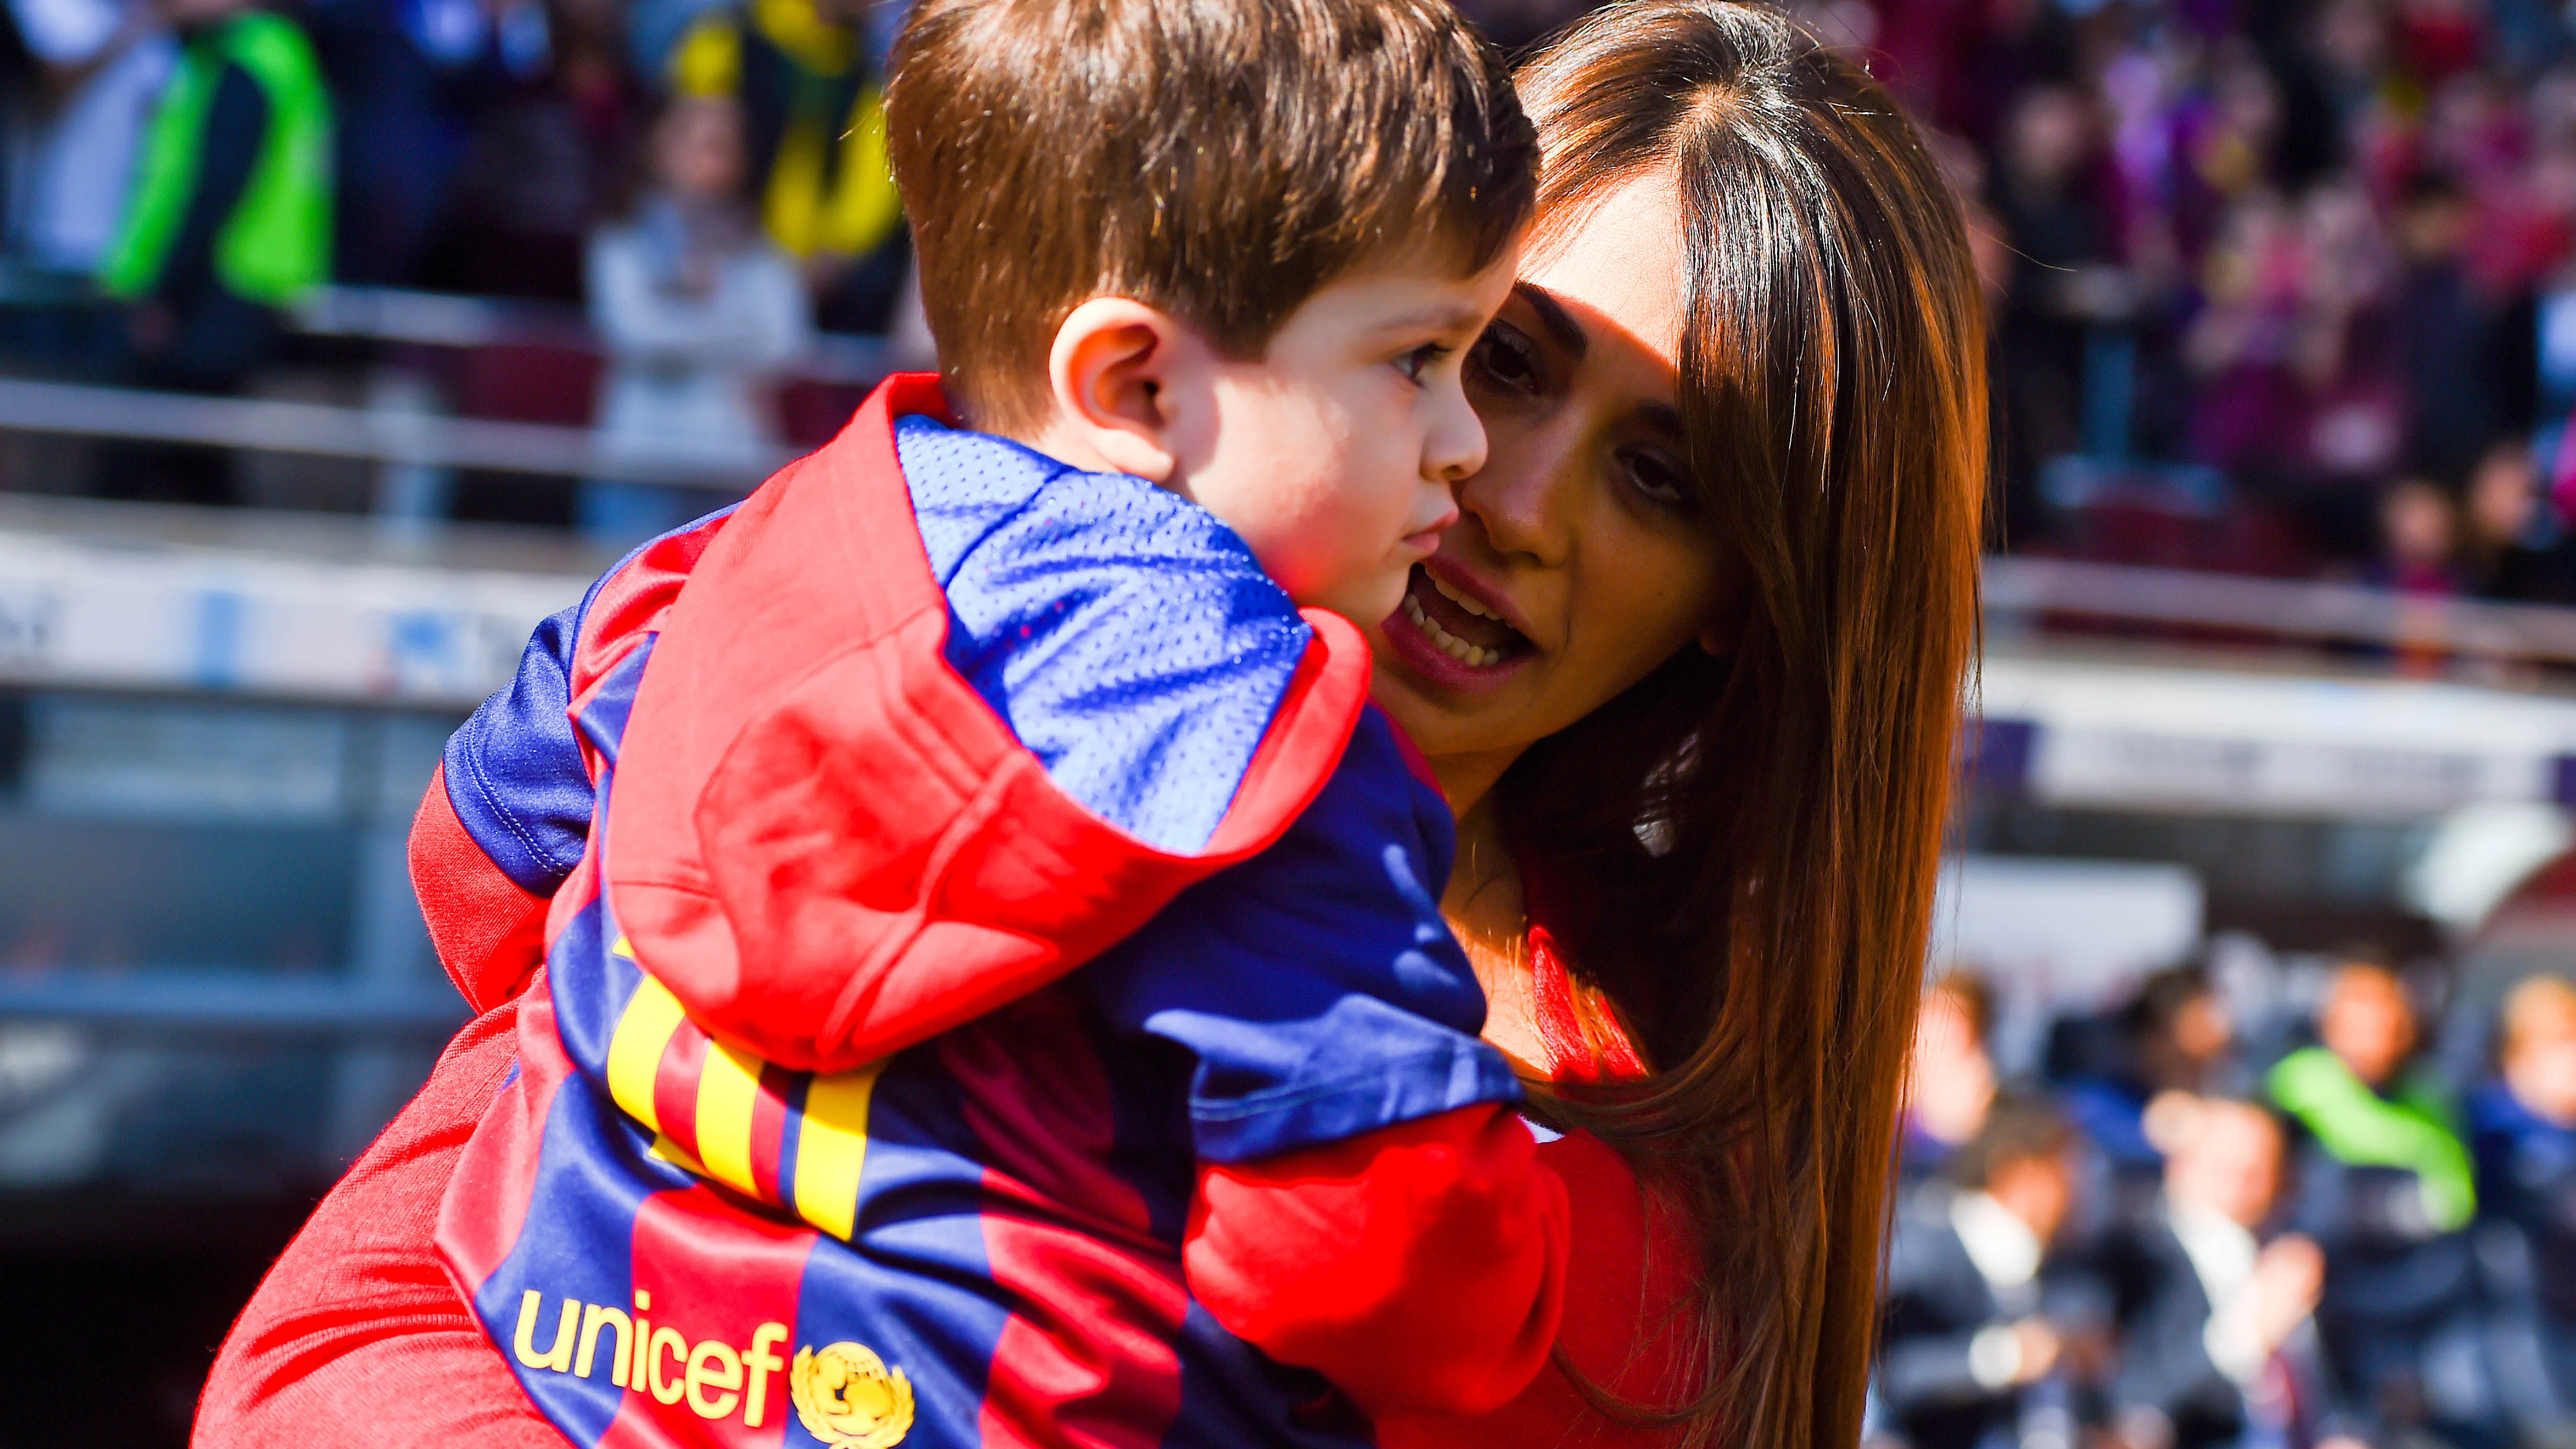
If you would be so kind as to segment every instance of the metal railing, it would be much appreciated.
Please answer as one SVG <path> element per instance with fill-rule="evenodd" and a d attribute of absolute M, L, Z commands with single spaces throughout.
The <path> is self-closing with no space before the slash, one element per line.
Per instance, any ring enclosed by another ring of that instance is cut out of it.
<path fill-rule="evenodd" d="M 746 489 L 794 455 L 774 448 L 645 449 L 617 443 L 592 429 L 452 417 L 413 411 L 209 396 L 0 378 L 0 429 L 322 456 L 402 465 Z"/>
<path fill-rule="evenodd" d="M 450 417 L 409 410 L 203 396 L 0 378 L 0 429 L 322 456 L 406 467 L 483 470 L 576 478 L 598 477 L 744 491 L 794 456 L 777 448 L 643 449 L 583 428 Z M 2299 641 L 2421 650 L 2481 659 L 2576 665 L 2576 610 L 2405 594 L 2367 587 L 2032 557 L 1995 557 L 1984 565 L 1984 602 L 1991 628 L 2083 631 L 2087 625 L 2223 631 L 2257 641 Z M 421 332 L 439 328 L 412 317 Z"/>
<path fill-rule="evenodd" d="M 2224 630 L 2266 639 L 2299 640 L 2419 649 L 2462 656 L 2555 664 L 2576 663 L 2576 609 L 2495 603 L 2461 598 L 2414 595 L 2347 584 L 2296 581 L 2044 558 L 2000 557 L 1985 561 L 1982 593 L 1989 623 L 2048 627 L 2052 616 L 2105 623 Z"/>

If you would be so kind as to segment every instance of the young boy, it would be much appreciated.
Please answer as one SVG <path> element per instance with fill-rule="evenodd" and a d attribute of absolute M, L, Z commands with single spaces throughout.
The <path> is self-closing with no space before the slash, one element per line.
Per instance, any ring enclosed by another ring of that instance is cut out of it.
<path fill-rule="evenodd" d="M 450 1190 L 438 1235 L 452 1272 L 538 1407 L 575 1442 L 839 1443 L 1341 1443 L 1364 1415 L 1495 1408 L 1535 1376 L 1554 1337 L 1566 1235 L 1563 1187 L 1536 1163 L 1508 1065 L 1477 1038 L 1484 1001 L 1436 909 L 1452 839 L 1445 809 L 1366 696 L 1367 648 L 1348 620 L 1391 613 L 1483 450 L 1459 363 L 1505 293 L 1532 190 L 1530 137 L 1499 67 L 1445 7 L 1413 1 L 928 0 L 902 40 L 887 115 L 949 386 L 895 379 L 829 448 L 776 477 L 739 510 L 647 546 L 533 647 L 521 683 L 460 732 L 421 825 L 433 925 L 453 901 L 438 856 L 478 850 L 519 888 L 552 895 L 546 985 L 521 1008 L 521 1070 L 483 1121 Z M 595 800 L 585 844 L 567 830 L 559 737 L 566 697 Z M 507 931 L 450 921 L 442 947 L 505 949 Z"/>

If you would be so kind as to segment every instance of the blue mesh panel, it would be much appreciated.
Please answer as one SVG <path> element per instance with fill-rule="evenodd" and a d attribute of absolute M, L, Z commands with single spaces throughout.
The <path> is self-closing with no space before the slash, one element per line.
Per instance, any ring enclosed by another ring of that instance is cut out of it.
<path fill-rule="evenodd" d="M 1083 472 L 1008 441 L 908 416 L 897 423 L 897 448 L 931 566 L 950 601 L 949 661 L 1038 757 L 1057 786 L 1101 817 L 1163 850 L 1190 853 L 1202 848 L 1221 820 L 1310 639 L 1310 631 L 1232 531 L 1197 505 L 1132 476 Z"/>

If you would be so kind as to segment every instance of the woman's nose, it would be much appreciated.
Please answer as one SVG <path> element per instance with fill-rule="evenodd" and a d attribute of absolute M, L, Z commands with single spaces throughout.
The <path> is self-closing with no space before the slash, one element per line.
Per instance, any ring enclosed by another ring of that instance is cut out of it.
<path fill-rule="evenodd" d="M 1493 452 L 1485 466 L 1463 479 L 1456 491 L 1461 512 L 1477 520 L 1496 551 L 1549 567 L 1564 562 L 1571 539 L 1564 476 L 1567 460 L 1544 436 L 1524 436 Z"/>

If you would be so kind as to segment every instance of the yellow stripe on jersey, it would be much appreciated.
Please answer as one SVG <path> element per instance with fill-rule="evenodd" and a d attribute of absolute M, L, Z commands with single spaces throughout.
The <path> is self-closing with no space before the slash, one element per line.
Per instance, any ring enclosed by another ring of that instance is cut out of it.
<path fill-rule="evenodd" d="M 806 1094 L 798 1140 L 794 1193 L 798 1214 L 813 1225 L 846 1241 L 853 1231 L 860 1176 L 866 1148 L 868 1114 L 873 1088 L 885 1065 L 879 1062 L 852 1072 L 814 1076 Z"/>
<path fill-rule="evenodd" d="M 751 1164 L 753 1116 L 762 1061 L 711 1039 L 703 1057 L 696 1099 L 696 1143 L 709 1174 L 742 1192 L 757 1195 Z"/>
<path fill-rule="evenodd" d="M 663 1053 L 685 1017 L 681 1005 L 661 983 L 646 975 L 641 981 L 611 1038 L 606 1073 L 612 1098 L 623 1111 L 657 1133 L 662 1130 L 654 1104 L 655 1083 Z M 619 954 L 627 954 L 623 938 L 616 948 Z"/>
<path fill-rule="evenodd" d="M 703 1165 L 670 1137 L 658 1135 L 647 1150 L 648 1155 L 680 1168 L 696 1176 L 703 1177 L 708 1175 Z"/>

